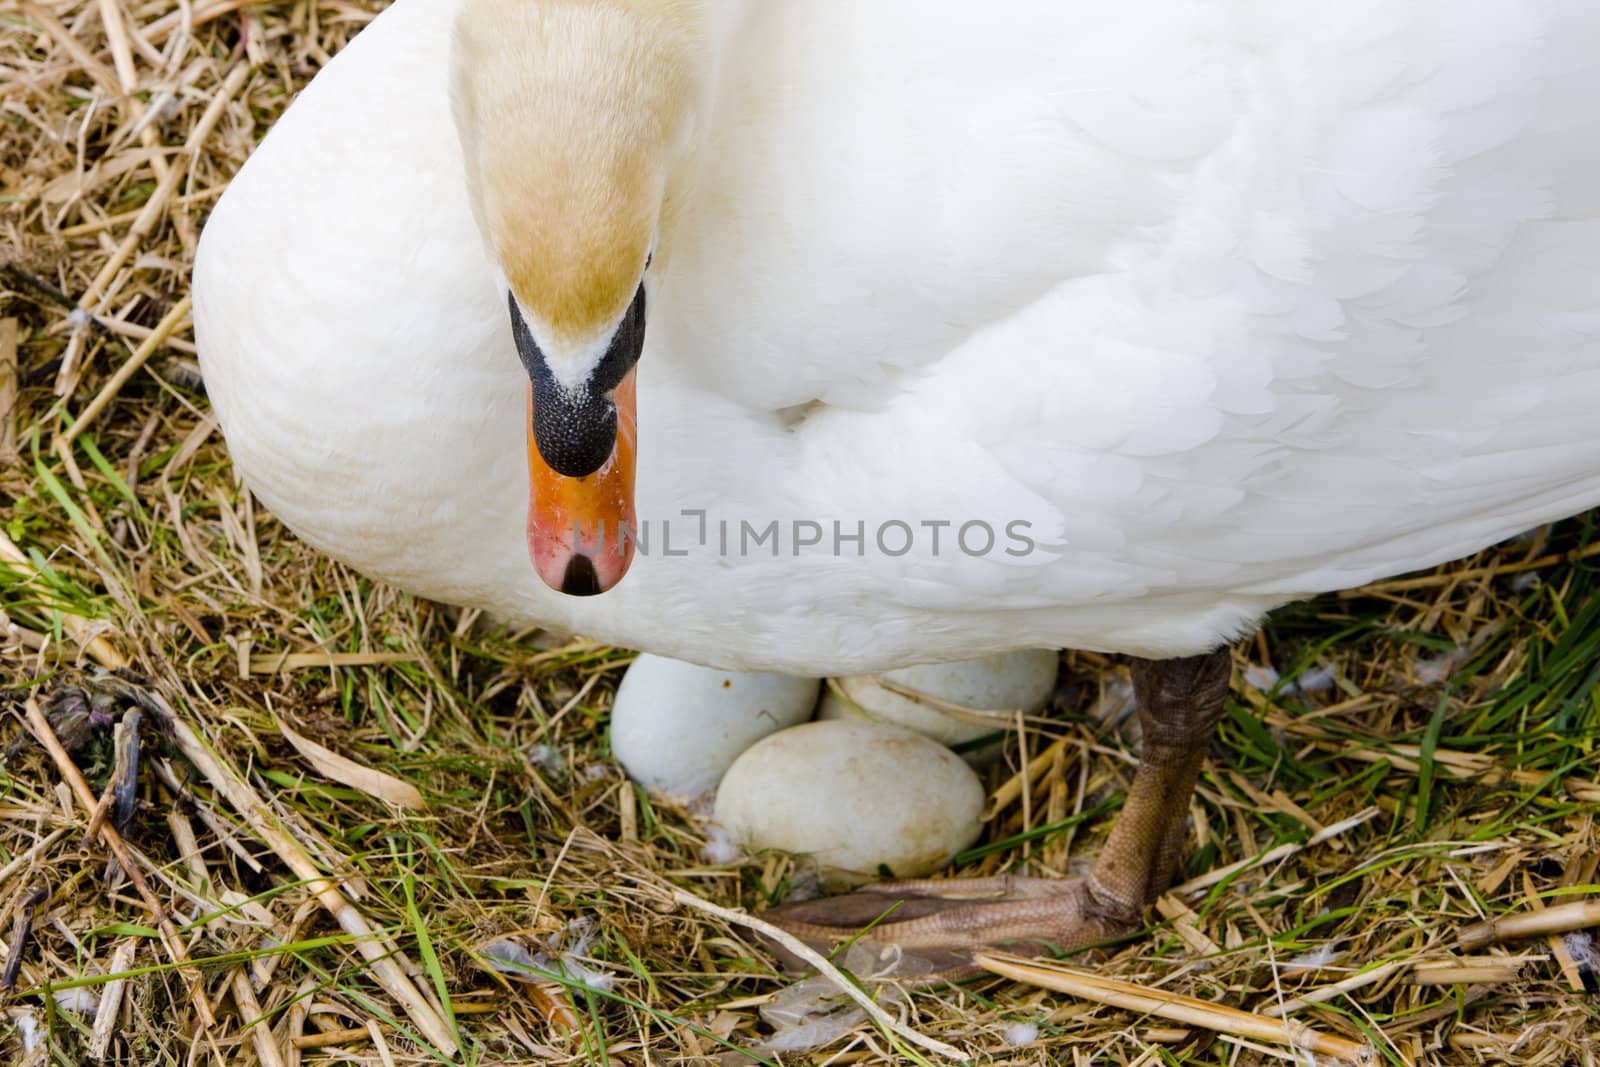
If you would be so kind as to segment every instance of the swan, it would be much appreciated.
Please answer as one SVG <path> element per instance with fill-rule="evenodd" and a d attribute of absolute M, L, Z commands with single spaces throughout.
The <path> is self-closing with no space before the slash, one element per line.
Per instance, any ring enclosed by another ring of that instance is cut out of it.
<path fill-rule="evenodd" d="M 1356 0 L 1314 9 L 1237 0 L 983 6 L 847 0 L 397 0 L 311 82 L 234 179 L 206 225 L 193 277 L 195 324 L 205 381 L 238 471 L 268 508 L 312 546 L 415 594 L 702 664 L 813 675 L 861 673 L 1024 648 L 1075 647 L 1133 655 L 1145 750 L 1128 802 L 1087 879 L 905 883 L 806 906 L 783 917 L 810 936 L 872 919 L 891 897 L 904 905 L 874 936 L 957 951 L 986 943 L 1078 945 L 1130 927 L 1176 869 L 1187 803 L 1228 684 L 1227 645 L 1284 602 L 1447 561 L 1600 501 L 1600 7 L 1578 0 Z"/>

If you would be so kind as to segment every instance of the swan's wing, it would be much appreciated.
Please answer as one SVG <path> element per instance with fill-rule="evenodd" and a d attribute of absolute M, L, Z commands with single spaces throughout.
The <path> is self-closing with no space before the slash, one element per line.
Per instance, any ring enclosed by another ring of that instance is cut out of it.
<path fill-rule="evenodd" d="M 902 433 L 922 434 L 943 472 L 982 462 L 1009 482 L 1016 507 L 1047 500 L 1059 521 L 1061 564 L 1008 581 L 1014 597 L 1135 602 L 1206 593 L 1246 615 L 1273 603 L 1455 558 L 1529 526 L 1600 504 L 1600 108 L 1600 12 L 1582 3 L 1485 4 L 1343 5 L 1249 74 L 1263 82 L 1227 137 L 1186 175 L 1179 208 L 1168 223 L 1132 237 L 1095 276 L 1075 278 L 963 344 L 902 398 Z M 974 568 L 972 582 L 1000 581 Z"/>

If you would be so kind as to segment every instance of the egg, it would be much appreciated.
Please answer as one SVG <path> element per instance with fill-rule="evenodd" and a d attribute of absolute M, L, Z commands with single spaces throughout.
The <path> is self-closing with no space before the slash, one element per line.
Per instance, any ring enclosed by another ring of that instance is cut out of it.
<path fill-rule="evenodd" d="M 913 877 L 937 871 L 979 836 L 985 792 L 973 770 L 947 748 L 913 731 L 878 723 L 846 719 L 808 723 L 771 735 L 740 756 L 724 777 L 716 796 L 715 819 L 726 832 L 750 851 L 773 849 L 813 857 L 825 882 L 835 888 L 882 876 Z"/>
<path fill-rule="evenodd" d="M 824 695 L 819 717 L 823 719 L 857 718 L 892 723 L 915 731 L 946 745 L 961 745 L 1012 726 L 1016 710 L 1032 716 L 1049 704 L 1055 685 L 1060 658 L 1056 652 L 1045 650 L 1027 650 L 956 662 L 911 667 L 875 675 L 841 677 Z M 925 701 L 902 695 L 884 686 L 885 682 L 933 699 Z M 959 706 L 967 711 L 953 713 L 939 708 L 939 704 Z"/>
<path fill-rule="evenodd" d="M 632 780 L 648 788 L 677 798 L 693 798 L 714 788 L 737 756 L 767 735 L 809 719 L 816 704 L 819 681 L 776 674 L 717 670 L 641 653 L 626 672 L 613 704 L 610 730 L 612 751 Z"/>

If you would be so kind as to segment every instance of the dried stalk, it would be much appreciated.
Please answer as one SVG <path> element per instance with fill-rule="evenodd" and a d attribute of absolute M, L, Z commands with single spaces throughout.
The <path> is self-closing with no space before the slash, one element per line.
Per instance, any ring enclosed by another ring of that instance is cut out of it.
<path fill-rule="evenodd" d="M 110 1042 L 117 1030 L 117 1019 L 128 980 L 124 978 L 112 978 L 104 986 L 93 1024 L 89 1048 L 89 1057 L 101 1062 L 107 1058 Z M 130 969 L 135 958 L 137 943 L 135 938 L 127 938 L 119 942 L 108 965 L 107 974 L 118 975 Z"/>
<path fill-rule="evenodd" d="M 102 823 L 97 834 L 112 853 L 139 894 L 157 927 L 165 948 L 189 986 L 202 1025 L 209 1030 L 216 1027 L 215 1015 L 205 995 L 203 981 L 197 968 L 188 965 L 188 951 L 165 909 L 152 891 L 121 837 L 113 827 Z M 61 745 L 37 701 L 30 696 L 24 702 L 27 720 L 35 737 L 52 759 L 85 813 L 91 813 L 97 808 L 97 799 L 68 754 Z"/>
<path fill-rule="evenodd" d="M 1473 951 L 1493 944 L 1554 934 L 1564 933 L 1600 924 L 1600 899 L 1574 902 L 1545 909 L 1476 923 L 1462 929 L 1458 935 L 1458 944 L 1463 951 Z"/>
<path fill-rule="evenodd" d="M 307 852 L 242 778 L 210 749 L 180 717 L 170 713 L 169 724 L 173 743 L 211 786 L 229 802 L 260 839 L 265 841 L 352 938 L 355 948 L 368 963 L 378 984 L 401 1005 L 426 1038 L 445 1056 L 454 1056 L 460 1048 L 447 1023 L 419 992 L 406 973 L 413 968 L 399 948 L 380 935 L 342 893 L 337 883 L 323 874 Z"/>
<path fill-rule="evenodd" d="M 91 308 L 105 296 L 112 280 L 151 230 L 171 199 L 176 195 L 179 182 L 189 171 L 188 163 L 198 156 L 200 149 L 232 99 L 251 73 L 251 67 L 241 64 L 231 71 L 189 133 L 182 150 L 186 165 L 172 167 L 162 179 L 121 243 L 107 260 L 80 299 L 80 306 Z"/>
<path fill-rule="evenodd" d="M 969 1056 L 954 1047 L 922 1034 L 894 1020 L 866 993 L 823 956 L 789 933 L 774 925 L 742 911 L 714 905 L 680 889 L 673 888 L 670 895 L 677 903 L 705 913 L 730 923 L 751 929 L 776 942 L 817 969 L 860 1007 L 879 1026 L 909 1042 L 934 1053 L 962 1062 L 968 1061 Z"/>
<path fill-rule="evenodd" d="M 15 914 L 13 932 L 7 947 L 7 956 L 3 974 L 0 974 L 0 992 L 9 996 L 15 989 L 38 907 L 48 901 L 51 894 L 49 885 L 40 885 L 28 891 L 21 901 Z"/>
<path fill-rule="evenodd" d="M 108 380 L 63 434 L 64 440 L 70 443 L 94 421 L 149 358 L 188 317 L 191 309 L 190 297 L 186 295 L 176 303 L 160 321 L 150 334 Z"/>
<path fill-rule="evenodd" d="M 1418 985 L 1481 985 L 1501 983 L 1516 980 L 1526 961 L 1514 958 L 1496 957 L 1480 957 L 1451 961 L 1420 963 L 1414 968 L 1411 978 L 1412 983 Z"/>
<path fill-rule="evenodd" d="M 1383 980 L 1406 966 L 1405 961 L 1396 960 L 1385 963 L 1337 982 L 1314 989 L 1294 998 L 1264 1007 L 1261 1013 L 1269 1017 L 1278 1017 L 1301 1009 L 1312 1004 L 1328 1002 L 1338 996 Z"/>
<path fill-rule="evenodd" d="M 413 984 L 400 964 L 412 966 L 396 946 L 381 937 L 339 890 L 337 884 L 322 873 L 302 847 L 240 777 L 218 757 L 156 693 L 148 697 L 161 708 L 175 745 L 301 880 L 350 935 L 358 952 L 369 962 L 376 982 L 402 1006 L 424 1035 L 443 1055 L 453 1056 L 460 1048 L 449 1027 Z M 169 932 L 175 961 L 184 961 L 182 942 L 113 828 L 102 826 L 100 833 L 128 873 L 165 935 Z M 30 724 L 55 759 L 87 812 L 95 808 L 95 797 L 57 741 L 35 700 L 27 701 Z M 107 667 L 126 667 L 127 661 L 98 636 L 85 646 Z M 33 580 L 31 561 L 1 532 L 0 555 L 25 568 L 29 582 Z M 195 975 L 186 971 L 206 1026 L 213 1029 L 216 1022 Z M 62 612 L 62 623 L 71 634 L 88 628 L 84 619 Z"/>
<path fill-rule="evenodd" d="M 1101 1003 L 1231 1035 L 1283 1045 L 1331 1057 L 1359 1067 L 1377 1063 L 1375 1050 L 1369 1045 L 1325 1034 L 1299 1022 L 1271 1018 L 1214 1004 L 1194 998 L 1091 975 L 1055 965 L 1014 956 L 983 953 L 973 959 L 977 965 L 1002 976 Z"/>

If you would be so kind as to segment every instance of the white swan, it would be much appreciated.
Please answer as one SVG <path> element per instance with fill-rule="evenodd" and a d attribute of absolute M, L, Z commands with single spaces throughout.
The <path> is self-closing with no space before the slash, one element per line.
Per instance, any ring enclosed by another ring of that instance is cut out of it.
<path fill-rule="evenodd" d="M 1022 647 L 1075 646 L 1169 658 L 1206 653 L 1290 599 L 1444 561 L 1600 500 L 1600 11 L 1585 0 L 1272 5 L 1243 0 L 986 6 L 813 0 L 804 4 L 671 0 L 399 0 L 316 78 L 241 171 L 208 223 L 195 272 L 196 328 L 207 385 L 239 470 L 283 522 L 329 554 L 420 594 L 698 662 L 803 673 L 858 672 Z M 1104 861 L 1077 915 L 1129 914 L 1169 872 L 1173 828 L 1221 693 L 1215 655 L 1145 675 L 1146 716 L 1183 725 L 1149 777 L 1151 824 L 1107 852 L 1160 854 L 1124 887 Z M 648 539 L 632 562 L 591 543 L 594 521 L 628 518 Z M 528 560 L 551 580 L 615 589 L 581 599 L 547 589 Z M 637 376 L 637 491 L 629 484 L 633 376 Z M 1144 818 L 1138 785 L 1117 831 Z M 542 404 L 529 431 L 530 376 Z"/>

